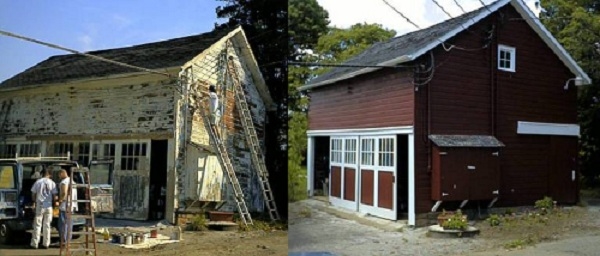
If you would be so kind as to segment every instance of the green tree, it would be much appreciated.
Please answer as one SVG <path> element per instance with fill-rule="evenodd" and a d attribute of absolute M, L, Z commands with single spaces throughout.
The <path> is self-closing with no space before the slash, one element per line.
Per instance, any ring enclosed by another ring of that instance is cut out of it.
<path fill-rule="evenodd" d="M 600 102 L 600 90 L 598 86 L 600 81 L 600 51 L 596 45 L 600 42 L 600 1 L 584 0 L 545 0 L 540 4 L 548 11 L 541 17 L 543 23 L 588 74 L 592 79 L 594 84 L 580 88 L 578 100 L 578 120 L 581 128 L 580 151 L 581 170 L 586 186 L 600 186 Z"/>
<path fill-rule="evenodd" d="M 286 178 L 287 170 L 287 164 L 285 160 L 287 156 L 286 148 L 287 138 L 287 92 L 285 88 L 287 83 L 287 67 L 286 62 L 288 53 L 287 42 L 287 2 L 279 0 L 216 0 L 224 3 L 216 9 L 217 17 L 229 19 L 223 24 L 215 24 L 217 29 L 228 27 L 232 28 L 241 25 L 245 31 L 255 57 L 277 108 L 275 112 L 267 115 L 268 120 L 265 130 L 266 134 L 265 139 L 266 149 L 265 161 L 269 171 L 271 185 L 279 211 L 282 216 L 287 216 L 287 198 L 285 193 L 287 186 Z"/>
<path fill-rule="evenodd" d="M 290 186 L 288 193 L 291 201 L 301 199 L 306 196 L 306 181 L 305 176 L 306 170 L 303 164 L 305 159 L 307 143 L 306 132 L 308 126 L 306 112 L 308 108 L 308 98 L 298 92 L 297 88 L 305 84 L 312 78 L 327 71 L 329 69 L 313 67 L 295 67 L 290 67 L 290 82 L 289 89 L 290 101 L 295 103 L 289 109 L 289 125 L 290 129 L 288 133 L 289 138 L 288 161 L 288 182 Z M 374 43 L 390 40 L 396 33 L 392 30 L 388 30 L 377 24 L 356 24 L 347 29 L 329 27 L 327 31 L 320 36 L 316 42 L 312 41 L 308 44 L 297 44 L 302 46 L 312 45 L 313 55 L 299 55 L 294 52 L 289 55 L 297 61 L 310 62 L 317 62 L 331 64 L 341 63 L 362 52 Z M 302 49 L 301 46 L 294 49 Z"/>

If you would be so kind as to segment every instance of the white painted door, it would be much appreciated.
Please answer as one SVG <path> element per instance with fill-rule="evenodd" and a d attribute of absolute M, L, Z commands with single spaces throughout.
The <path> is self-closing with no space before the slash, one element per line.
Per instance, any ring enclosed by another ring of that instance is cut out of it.
<path fill-rule="evenodd" d="M 358 153 L 358 137 L 354 136 L 346 136 L 342 137 L 330 137 L 330 179 L 329 194 L 330 201 L 333 205 L 353 210 L 358 210 Z"/>
<path fill-rule="evenodd" d="M 392 135 L 390 136 L 380 136 L 360 137 L 360 162 L 359 175 L 360 179 L 359 184 L 360 189 L 359 204 L 359 211 L 362 213 L 368 213 L 386 219 L 397 220 L 397 186 L 396 182 L 397 172 L 396 153 L 397 155 L 396 142 L 396 137 Z"/>

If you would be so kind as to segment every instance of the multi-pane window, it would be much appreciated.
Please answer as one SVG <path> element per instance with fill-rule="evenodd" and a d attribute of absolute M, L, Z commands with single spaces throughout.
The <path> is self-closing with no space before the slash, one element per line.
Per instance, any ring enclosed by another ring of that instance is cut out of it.
<path fill-rule="evenodd" d="M 346 139 L 345 142 L 345 158 L 344 160 L 345 164 L 356 164 L 356 156 L 357 144 L 357 140 L 355 139 Z"/>
<path fill-rule="evenodd" d="M 17 152 L 17 145 L 15 144 L 4 144 L 0 143 L 0 158 L 14 158 Z"/>
<path fill-rule="evenodd" d="M 52 143 L 50 154 L 50 156 L 62 157 L 66 157 L 69 152 L 72 156 L 74 152 L 73 150 L 74 146 L 74 142 L 54 142 L 56 143 Z"/>
<path fill-rule="evenodd" d="M 92 147 L 92 158 L 95 159 L 114 159 L 115 157 L 115 153 L 116 145 L 114 144 L 94 144 Z"/>
<path fill-rule="evenodd" d="M 141 158 L 146 158 L 146 151 L 147 143 L 123 143 L 121 150 L 121 170 L 137 170 L 141 167 L 139 165 Z"/>
<path fill-rule="evenodd" d="M 361 146 L 361 164 L 364 165 L 374 165 L 374 159 L 375 139 L 369 138 L 371 139 L 362 139 Z"/>
<path fill-rule="evenodd" d="M 342 163 L 342 144 L 343 140 L 341 139 L 332 139 L 331 142 L 331 154 L 330 161 L 333 163 Z"/>
<path fill-rule="evenodd" d="M 507 71 L 515 72 L 516 49 L 513 47 L 511 47 L 503 45 L 499 45 L 498 48 L 498 69 L 502 70 Z"/>
<path fill-rule="evenodd" d="M 379 161 L 378 165 L 381 166 L 393 167 L 394 165 L 394 139 L 392 138 L 380 138 L 378 142 L 379 142 L 379 155 L 378 159 Z"/>
<path fill-rule="evenodd" d="M 77 153 L 76 158 L 77 162 L 81 165 L 86 166 L 89 164 L 90 158 L 90 143 L 88 142 L 80 142 L 78 145 Z"/>
<path fill-rule="evenodd" d="M 19 147 L 19 156 L 22 157 L 35 157 L 39 156 L 40 152 L 40 144 L 36 143 L 37 144 L 20 144 Z"/>

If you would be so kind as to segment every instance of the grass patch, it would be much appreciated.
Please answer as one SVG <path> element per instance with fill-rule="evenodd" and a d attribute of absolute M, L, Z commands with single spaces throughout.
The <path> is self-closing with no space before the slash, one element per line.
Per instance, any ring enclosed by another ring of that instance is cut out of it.
<path fill-rule="evenodd" d="M 204 231 L 208 230 L 208 227 L 206 218 L 204 213 L 203 213 L 195 216 L 194 217 L 191 221 L 188 226 L 188 230 L 193 231 Z"/>
<path fill-rule="evenodd" d="M 574 224 L 579 222 L 585 213 L 585 210 L 576 208 L 570 209 L 566 209 L 559 207 L 555 207 L 551 198 L 545 198 L 536 202 L 536 209 L 519 212 L 510 211 L 503 214 L 493 214 L 485 221 L 476 223 L 476 227 L 480 229 L 480 237 L 498 244 L 507 249 L 518 249 L 535 244 L 540 242 L 554 240 L 560 235 L 572 230 L 578 229 Z"/>
<path fill-rule="evenodd" d="M 275 222 L 260 220 L 253 220 L 253 225 L 246 226 L 241 220 L 236 221 L 236 223 L 238 223 L 239 228 L 238 230 L 243 232 L 250 231 L 260 231 L 271 232 L 276 231 L 287 230 L 287 226 L 288 226 L 286 222 L 280 221 Z"/>

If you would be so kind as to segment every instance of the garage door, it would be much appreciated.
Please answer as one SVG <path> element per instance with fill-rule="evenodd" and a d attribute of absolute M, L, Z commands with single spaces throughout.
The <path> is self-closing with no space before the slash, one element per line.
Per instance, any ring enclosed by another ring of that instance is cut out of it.
<path fill-rule="evenodd" d="M 330 201 L 333 205 L 356 211 L 358 206 L 357 200 L 358 196 L 358 174 L 357 170 L 358 142 L 358 137 L 331 137 L 330 146 Z"/>
<path fill-rule="evenodd" d="M 387 219 L 396 219 L 397 215 L 397 208 L 396 204 L 397 200 L 396 171 L 396 136 L 378 136 L 376 137 L 361 137 L 360 140 L 360 198 L 359 211 L 363 213 L 367 213 Z"/>

